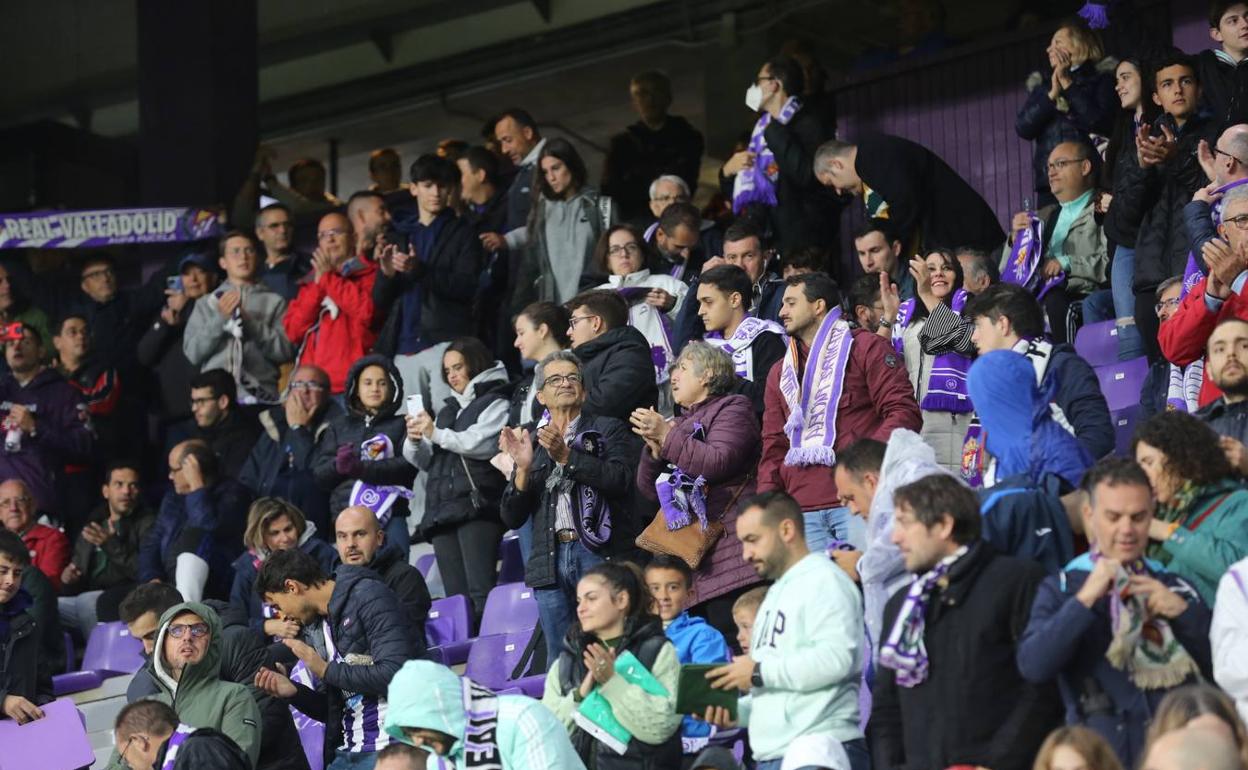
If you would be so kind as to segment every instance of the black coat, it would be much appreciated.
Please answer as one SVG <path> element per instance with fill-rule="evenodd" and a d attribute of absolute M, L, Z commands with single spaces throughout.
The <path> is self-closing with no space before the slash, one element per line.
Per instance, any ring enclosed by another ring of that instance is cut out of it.
<path fill-rule="evenodd" d="M 649 186 L 659 175 L 670 174 L 681 177 L 692 190 L 697 189 L 701 158 L 704 150 L 704 138 L 684 117 L 668 116 L 663 126 L 655 132 L 640 121 L 630 125 L 623 131 L 611 137 L 607 151 L 601 183 L 602 192 L 612 198 L 620 208 L 621 221 L 639 221 L 649 216 Z"/>
<path fill-rule="evenodd" d="M 1223 396 L 1199 409 L 1194 415 L 1206 423 L 1221 436 L 1229 436 L 1243 443 L 1248 443 L 1248 402 L 1227 403 L 1224 397 Z"/>
<path fill-rule="evenodd" d="M 607 331 L 598 337 L 574 348 L 573 352 L 582 362 L 582 373 L 586 396 L 583 408 L 587 413 L 611 417 L 626 421 L 634 409 L 656 406 L 658 395 L 650 344 L 641 332 L 630 326 L 621 326 Z"/>
<path fill-rule="evenodd" d="M 179 748 L 173 766 L 173 770 L 250 770 L 250 760 L 234 741 L 224 734 L 212 728 L 202 728 L 196 730 L 184 739 Z M 166 759 L 168 748 L 167 742 L 158 755 L 155 766 L 161 767 Z M 298 753 L 303 760 L 306 768 L 306 759 L 301 751 L 290 750 L 291 754 Z M 257 769 L 270 767 L 258 761 Z"/>
<path fill-rule="evenodd" d="M 1069 72 L 1073 83 L 1061 93 L 1068 106 L 1068 111 L 1061 111 L 1048 95 L 1051 79 L 1051 73 L 1033 73 L 1030 79 L 1039 81 L 1030 91 L 1016 118 L 1016 132 L 1019 137 L 1033 142 L 1034 190 L 1051 196 L 1047 168 L 1048 158 L 1054 148 L 1064 142 L 1090 143 L 1089 134 L 1107 136 L 1112 132 L 1114 119 L 1119 108 L 1119 101 L 1114 90 L 1114 71 L 1117 61 L 1109 57 L 1095 64 L 1087 63 Z"/>
<path fill-rule="evenodd" d="M 253 491 L 257 497 L 274 496 L 288 500 L 299 508 L 308 520 L 314 522 L 322 538 L 332 534 L 332 517 L 329 507 L 328 493 L 315 483 L 313 464 L 317 441 L 327 430 L 331 420 L 344 414 L 342 409 L 334 400 L 329 400 L 321 414 L 306 426 L 291 429 L 287 422 L 284 407 L 280 405 L 261 413 L 259 422 L 263 429 L 251 450 L 240 472 L 239 481 Z"/>
<path fill-rule="evenodd" d="M 864 183 L 882 196 L 889 206 L 891 223 L 905 247 L 917 242 L 920 252 L 924 253 L 938 247 L 954 248 L 969 246 L 991 252 L 999 248 L 1005 239 L 1005 234 L 995 214 L 980 194 L 942 159 L 930 150 L 914 142 L 895 136 L 877 134 L 861 137 L 857 143 L 856 171 Z"/>
<path fill-rule="evenodd" d="M 779 173 L 776 188 L 777 205 L 771 212 L 777 242 L 782 254 L 790 254 L 804 247 L 815 246 L 825 247 L 836 242 L 839 219 L 839 202 L 829 189 L 822 186 L 814 175 L 814 154 L 822 143 L 835 137 L 835 124 L 827 124 L 819 111 L 802 108 L 786 125 L 772 119 L 764 130 L 764 137 L 775 158 Z"/>
<path fill-rule="evenodd" d="M 54 700 L 50 671 L 40 651 L 41 629 L 34 613 L 33 598 L 23 589 L 6 605 L 0 606 L 0 615 L 16 611 L 8 620 L 9 626 L 7 635 L 0 637 L 0 701 L 10 695 L 22 696 L 38 706 Z M 30 605 L 18 612 L 16 602 Z"/>
<path fill-rule="evenodd" d="M 187 321 L 193 311 L 195 300 L 189 300 L 183 309 L 180 323 L 171 326 L 159 317 L 149 326 L 138 341 L 136 351 L 138 363 L 155 374 L 158 382 L 159 414 L 164 420 L 171 422 L 189 417 L 191 413 L 189 402 L 190 383 L 200 368 L 191 364 L 183 351 L 183 336 Z"/>
<path fill-rule="evenodd" d="M 261 425 L 254 410 L 236 404 L 231 406 L 224 420 L 208 428 L 201 428 L 196 424 L 191 437 L 205 441 L 212 449 L 220 464 L 219 472 L 223 478 L 238 479 L 245 463 L 261 432 Z"/>
<path fill-rule="evenodd" d="M 1042 567 L 1032 562 L 998 555 L 985 542 L 977 540 L 949 572 L 947 588 L 935 590 L 929 606 L 923 640 L 931 663 L 926 681 L 910 689 L 897 685 L 895 669 L 878 666 L 871 717 L 873 765 L 878 770 L 897 768 L 941 768 L 957 765 L 976 765 L 1001 770 L 1028 770 L 1047 733 L 1061 723 L 1060 699 L 1053 683 L 1035 686 L 1023 680 L 1015 663 L 1016 650 L 1026 627 L 1035 590 L 1045 575 Z M 905 587 L 892 596 L 885 608 L 883 629 L 891 630 L 909 590 Z"/>
<path fill-rule="evenodd" d="M 423 576 L 420 571 L 407 562 L 405 556 L 396 549 L 384 548 L 376 553 L 368 567 L 381 576 L 384 583 L 396 596 L 406 613 L 409 625 L 418 638 L 421 648 L 425 649 L 427 645 L 425 626 L 432 602 L 431 596 Z"/>

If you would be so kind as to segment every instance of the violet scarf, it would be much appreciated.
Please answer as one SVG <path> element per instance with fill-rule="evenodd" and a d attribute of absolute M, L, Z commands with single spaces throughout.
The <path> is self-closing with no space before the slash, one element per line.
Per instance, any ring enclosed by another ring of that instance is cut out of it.
<path fill-rule="evenodd" d="M 1029 218 L 1028 226 L 1015 233 L 1014 242 L 1009 258 L 1001 275 L 1001 281 L 1022 286 L 1032 292 L 1040 300 L 1052 289 L 1066 280 L 1065 272 L 1048 279 L 1043 279 L 1038 269 L 1042 261 L 1044 248 L 1043 235 L 1043 222 L 1033 214 Z"/>
<path fill-rule="evenodd" d="M 575 482 L 567 473 L 564 465 L 554 463 L 546 481 L 545 488 L 548 494 L 566 494 L 570 496 L 574 507 L 573 514 L 583 543 L 592 550 L 601 549 L 610 539 L 613 529 L 610 507 L 601 493 L 589 485 Z M 575 436 L 569 444 L 570 448 L 600 458 L 604 451 L 602 433 L 590 429 Z"/>
<path fill-rule="evenodd" d="M 887 639 L 880 650 L 879 663 L 896 671 L 896 682 L 900 687 L 911 688 L 923 683 L 927 678 L 929 661 L 923 639 L 927 614 L 933 594 L 937 586 L 955 562 L 967 553 L 968 547 L 964 545 L 939 562 L 930 570 L 912 583 Z"/>
<path fill-rule="evenodd" d="M 753 381 L 752 344 L 759 335 L 765 332 L 777 334 L 787 345 L 787 339 L 783 327 L 772 321 L 746 316 L 729 338 L 725 339 L 721 332 L 708 332 L 704 337 L 705 342 L 729 354 L 733 361 L 736 376 L 748 381 Z"/>
<path fill-rule="evenodd" d="M 190 735 L 198 729 L 180 722 L 166 744 L 164 760 L 161 766 L 161 770 L 173 770 L 181 746 Z"/>
<path fill-rule="evenodd" d="M 733 213 L 738 214 L 748 205 L 758 203 L 771 207 L 777 206 L 775 182 L 778 177 L 778 170 L 773 152 L 766 144 L 764 132 L 773 117 L 767 112 L 762 112 L 752 132 L 747 149 L 755 154 L 754 164 L 750 167 L 743 169 L 736 175 L 733 193 Z M 777 120 L 785 126 L 801 108 L 801 102 L 795 97 L 790 97 L 783 106 Z"/>
<path fill-rule="evenodd" d="M 790 444 L 784 463 L 791 466 L 822 465 L 832 467 L 835 463 L 836 421 L 852 344 L 852 333 L 848 323 L 841 318 L 841 308 L 837 307 L 825 316 L 808 353 L 806 363 L 800 378 L 798 373 L 799 343 L 797 339 L 790 339 L 789 348 L 782 360 L 779 386 L 790 413 L 784 428 Z"/>
<path fill-rule="evenodd" d="M 666 470 L 656 478 L 655 486 L 661 510 L 668 530 L 675 531 L 691 524 L 694 516 L 705 530 L 707 526 L 706 500 L 707 494 L 707 483 L 704 476 L 693 477 L 675 465 L 669 464 Z M 692 428 L 691 435 L 694 440 L 705 441 L 705 428 L 701 423 L 694 421 Z"/>
<path fill-rule="evenodd" d="M 951 351 L 935 356 L 929 376 L 926 393 L 920 405 L 922 410 L 956 413 L 969 413 L 973 409 L 967 392 L 966 377 L 972 362 L 970 358 Z M 898 355 L 904 360 L 904 331 L 912 322 L 918 298 L 909 298 L 899 305 L 897 323 L 898 332 L 892 341 Z M 967 301 L 968 293 L 959 287 L 952 297 L 951 309 L 960 315 Z"/>
<path fill-rule="evenodd" d="M 414 496 L 409 488 L 391 485 L 375 485 L 357 479 L 352 488 L 348 502 L 348 506 L 363 506 L 373 511 L 381 528 L 385 527 L 392 515 L 392 508 L 399 498 L 410 499 Z M 361 461 L 368 462 L 391 459 L 395 456 L 393 444 L 388 436 L 379 433 L 361 443 Z"/>

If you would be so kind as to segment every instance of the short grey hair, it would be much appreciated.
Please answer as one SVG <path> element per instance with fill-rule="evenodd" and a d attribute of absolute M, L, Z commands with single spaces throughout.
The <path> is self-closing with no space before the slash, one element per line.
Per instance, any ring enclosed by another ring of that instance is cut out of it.
<path fill-rule="evenodd" d="M 1224 194 L 1221 200 L 1221 211 L 1224 213 L 1231 203 L 1243 200 L 1248 201 L 1248 185 L 1240 185 L 1231 189 Z"/>
<path fill-rule="evenodd" d="M 1161 296 L 1169 289 L 1177 284 L 1181 284 L 1183 280 L 1183 276 L 1173 276 L 1166 279 L 1159 284 L 1156 289 L 1155 295 L 1158 301 L 1160 301 Z"/>
<path fill-rule="evenodd" d="M 816 172 L 828 164 L 834 158 L 845 156 L 856 146 L 850 143 L 834 139 L 824 143 L 817 148 L 814 158 L 813 166 Z"/>
<path fill-rule="evenodd" d="M 687 183 L 679 176 L 668 174 L 664 174 L 653 180 L 649 187 L 649 199 L 653 201 L 656 197 L 659 184 L 665 182 L 678 186 L 684 196 L 687 198 L 691 197 L 691 192 Z"/>
<path fill-rule="evenodd" d="M 693 341 L 686 344 L 674 365 L 678 365 L 683 360 L 688 360 L 695 376 L 700 377 L 708 373 L 707 391 L 714 397 L 729 393 L 733 388 L 736 380 L 734 363 L 729 354 L 719 348 L 702 341 Z"/>
<path fill-rule="evenodd" d="M 560 350 L 549 354 L 538 364 L 536 374 L 536 389 L 541 390 L 545 384 L 545 371 L 547 366 L 556 362 L 566 362 L 572 364 L 576 369 L 576 373 L 583 376 L 583 365 L 580 359 L 575 354 L 568 350 Z"/>

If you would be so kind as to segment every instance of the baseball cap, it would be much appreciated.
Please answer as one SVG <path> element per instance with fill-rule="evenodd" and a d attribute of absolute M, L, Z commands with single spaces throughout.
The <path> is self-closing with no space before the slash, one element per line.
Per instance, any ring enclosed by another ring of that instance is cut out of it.
<path fill-rule="evenodd" d="M 189 266 L 194 265 L 206 271 L 212 271 L 215 267 L 215 261 L 207 254 L 203 252 L 190 252 L 182 257 L 178 264 L 178 272 L 181 273 Z"/>

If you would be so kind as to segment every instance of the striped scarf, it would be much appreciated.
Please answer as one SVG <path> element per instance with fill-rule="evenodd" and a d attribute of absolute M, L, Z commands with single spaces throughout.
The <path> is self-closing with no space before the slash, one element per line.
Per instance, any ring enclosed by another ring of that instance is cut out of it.
<path fill-rule="evenodd" d="M 968 547 L 963 545 L 918 579 L 912 583 L 887 639 L 880 650 L 879 664 L 896 670 L 896 683 L 902 687 L 911 688 L 923 683 L 927 678 L 929 661 L 923 638 L 925 630 L 926 617 L 933 593 L 954 563 L 967 553 Z"/>

